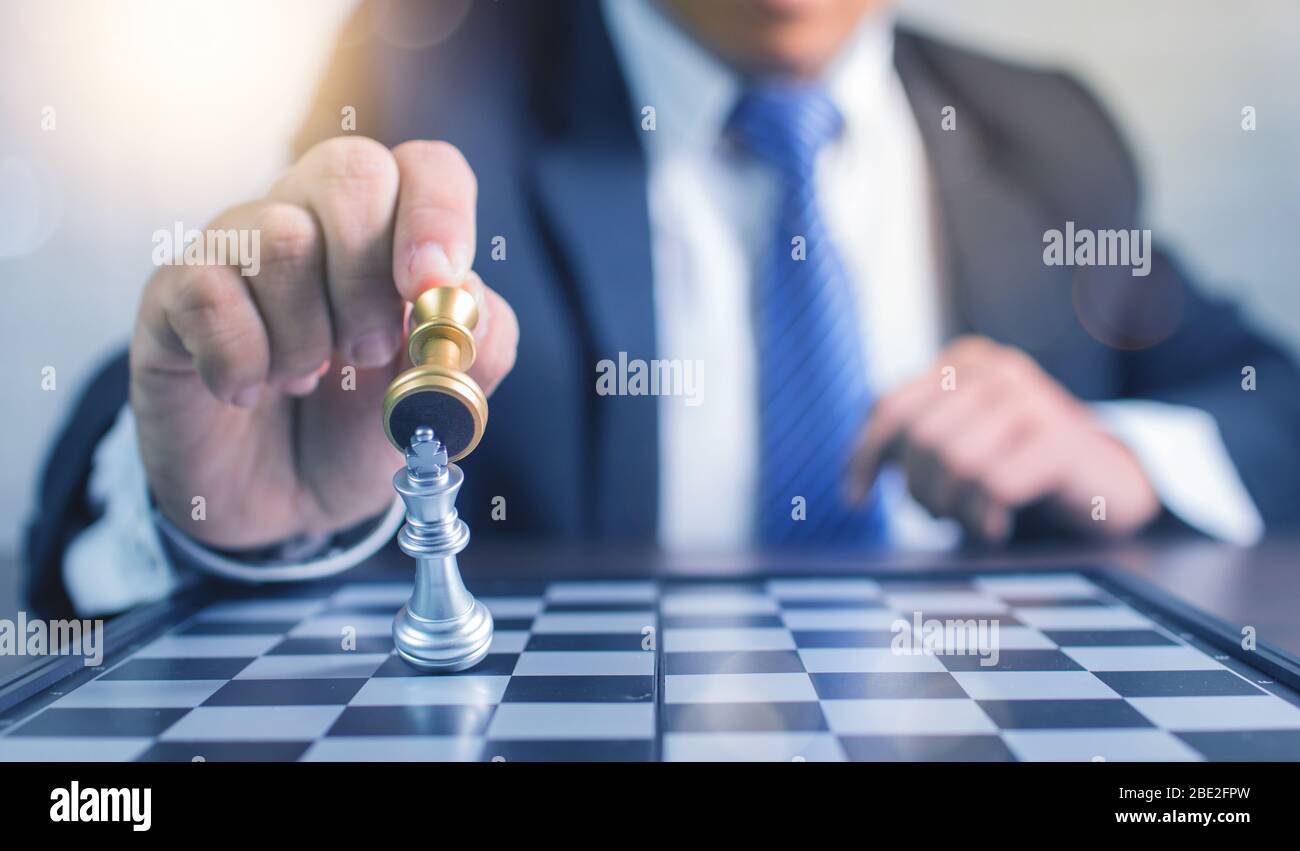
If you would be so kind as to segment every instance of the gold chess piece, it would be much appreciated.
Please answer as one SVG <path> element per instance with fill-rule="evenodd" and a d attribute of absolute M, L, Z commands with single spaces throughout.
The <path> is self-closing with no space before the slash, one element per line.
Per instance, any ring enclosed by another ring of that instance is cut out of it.
<path fill-rule="evenodd" d="M 400 452 L 409 448 L 417 428 L 431 427 L 446 449 L 450 462 L 462 459 L 476 447 L 486 427 L 488 408 L 485 393 L 467 373 L 476 359 L 476 347 L 473 332 L 478 323 L 479 313 L 475 297 L 465 289 L 453 285 L 430 288 L 416 299 L 411 313 L 408 355 L 413 366 L 393 380 L 385 395 L 383 411 L 384 426 L 388 438 Z"/>

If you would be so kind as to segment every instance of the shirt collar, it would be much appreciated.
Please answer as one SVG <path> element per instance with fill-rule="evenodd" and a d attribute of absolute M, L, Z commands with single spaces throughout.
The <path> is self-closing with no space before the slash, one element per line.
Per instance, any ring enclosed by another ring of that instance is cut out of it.
<path fill-rule="evenodd" d="M 655 108 L 655 130 L 644 134 L 649 149 L 664 152 L 675 150 L 711 151 L 722 136 L 727 121 L 745 83 L 741 76 L 680 28 L 654 0 L 602 0 L 605 18 L 633 98 L 639 121 L 644 122 L 643 108 Z M 833 101 L 844 116 L 846 134 L 857 134 L 870 129 L 882 119 L 882 105 L 893 73 L 893 16 L 888 11 L 868 15 L 821 76 Z"/>

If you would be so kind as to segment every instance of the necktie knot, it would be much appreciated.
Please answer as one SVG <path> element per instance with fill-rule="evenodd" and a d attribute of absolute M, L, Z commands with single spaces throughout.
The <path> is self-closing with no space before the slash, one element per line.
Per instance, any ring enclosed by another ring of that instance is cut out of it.
<path fill-rule="evenodd" d="M 843 125 L 842 115 L 821 85 L 781 82 L 755 85 L 742 95 L 731 116 L 728 128 L 733 139 L 755 156 L 774 168 L 788 175 L 806 178 L 811 174 L 817 155 L 824 145 L 838 135 Z"/>

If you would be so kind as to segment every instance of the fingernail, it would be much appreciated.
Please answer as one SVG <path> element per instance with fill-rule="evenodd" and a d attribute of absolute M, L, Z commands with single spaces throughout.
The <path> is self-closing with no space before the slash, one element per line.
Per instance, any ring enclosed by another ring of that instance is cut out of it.
<path fill-rule="evenodd" d="M 315 390 L 319 383 L 320 379 L 320 375 L 317 371 L 309 374 L 284 382 L 282 388 L 287 394 L 295 396 L 304 396 L 309 394 Z"/>
<path fill-rule="evenodd" d="M 453 246 L 450 253 L 441 244 L 431 242 L 420 245 L 413 252 L 408 266 L 411 284 L 417 284 L 427 279 L 437 283 L 459 284 L 468 272 L 468 264 L 465 252 Z"/>
<path fill-rule="evenodd" d="M 232 399 L 233 404 L 240 407 L 251 409 L 255 407 L 260 397 L 261 391 L 260 385 L 255 385 L 243 389 L 237 392 Z"/>
<path fill-rule="evenodd" d="M 350 360 L 356 365 L 363 368 L 372 368 L 385 365 L 392 361 L 399 344 L 398 336 L 395 332 L 380 330 L 367 333 L 353 342 L 350 347 Z"/>

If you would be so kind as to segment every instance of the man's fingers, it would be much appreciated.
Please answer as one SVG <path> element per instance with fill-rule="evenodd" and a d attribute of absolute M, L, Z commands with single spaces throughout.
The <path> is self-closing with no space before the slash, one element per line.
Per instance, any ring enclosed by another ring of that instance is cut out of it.
<path fill-rule="evenodd" d="M 337 137 L 314 146 L 272 187 L 271 198 L 308 208 L 316 218 L 325 237 L 325 275 L 336 347 L 351 364 L 371 369 L 391 362 L 402 341 L 402 303 L 392 281 L 393 219 L 399 191 L 399 169 L 392 153 L 380 143 L 361 137 Z"/>
<path fill-rule="evenodd" d="M 505 299 L 483 284 L 477 274 L 470 272 L 466 278 L 465 285 L 480 297 L 480 320 L 475 332 L 478 354 L 470 373 L 487 395 L 490 395 L 514 366 L 519 337 L 519 325 L 513 310 Z M 485 324 L 484 315 L 493 316 L 492 322 Z"/>
<path fill-rule="evenodd" d="M 1044 429 L 1036 432 L 1033 438 L 1026 441 L 1010 452 L 982 478 L 981 487 L 992 500 L 1011 508 L 1019 508 L 1055 493 L 1062 484 L 1066 455 L 1069 449 L 1051 429 Z"/>
<path fill-rule="evenodd" d="M 314 390 L 324 363 L 329 360 L 333 346 L 323 267 L 323 241 L 313 216 L 303 208 L 280 202 L 260 202 L 232 210 L 218 221 L 225 227 L 252 227 L 260 232 L 261 255 L 258 274 L 244 280 L 251 292 L 268 334 L 270 357 L 267 382 L 274 388 L 296 395 L 303 395 Z"/>
<path fill-rule="evenodd" d="M 398 290 L 407 301 L 414 301 L 422 291 L 432 285 L 461 284 L 472 266 L 474 257 L 477 184 L 474 174 L 459 150 L 445 142 L 415 140 L 398 145 L 392 152 L 400 173 L 401 188 L 398 201 L 391 266 Z"/>
<path fill-rule="evenodd" d="M 261 317 L 237 269 L 221 266 L 201 266 L 161 270 L 146 289 L 141 308 L 141 347 L 138 353 L 141 369 L 163 371 L 195 369 L 212 395 L 223 401 L 251 409 L 258 403 L 270 366 L 270 345 Z"/>
<path fill-rule="evenodd" d="M 931 376 L 927 375 L 911 382 L 893 393 L 878 400 L 872 409 L 849 465 L 847 488 L 850 501 L 859 504 L 869 493 L 883 463 L 899 447 L 898 438 L 923 407 L 933 391 Z"/>
<path fill-rule="evenodd" d="M 902 455 L 903 447 L 899 438 L 915 421 L 944 396 L 955 391 L 947 389 L 954 380 L 958 388 L 974 382 L 981 373 L 981 366 L 1001 347 L 986 338 L 968 336 L 959 338 L 946 347 L 930 370 L 879 400 L 874 406 L 850 464 L 848 476 L 848 493 L 853 502 L 860 502 L 867 496 L 882 464 L 894 454 Z"/>

